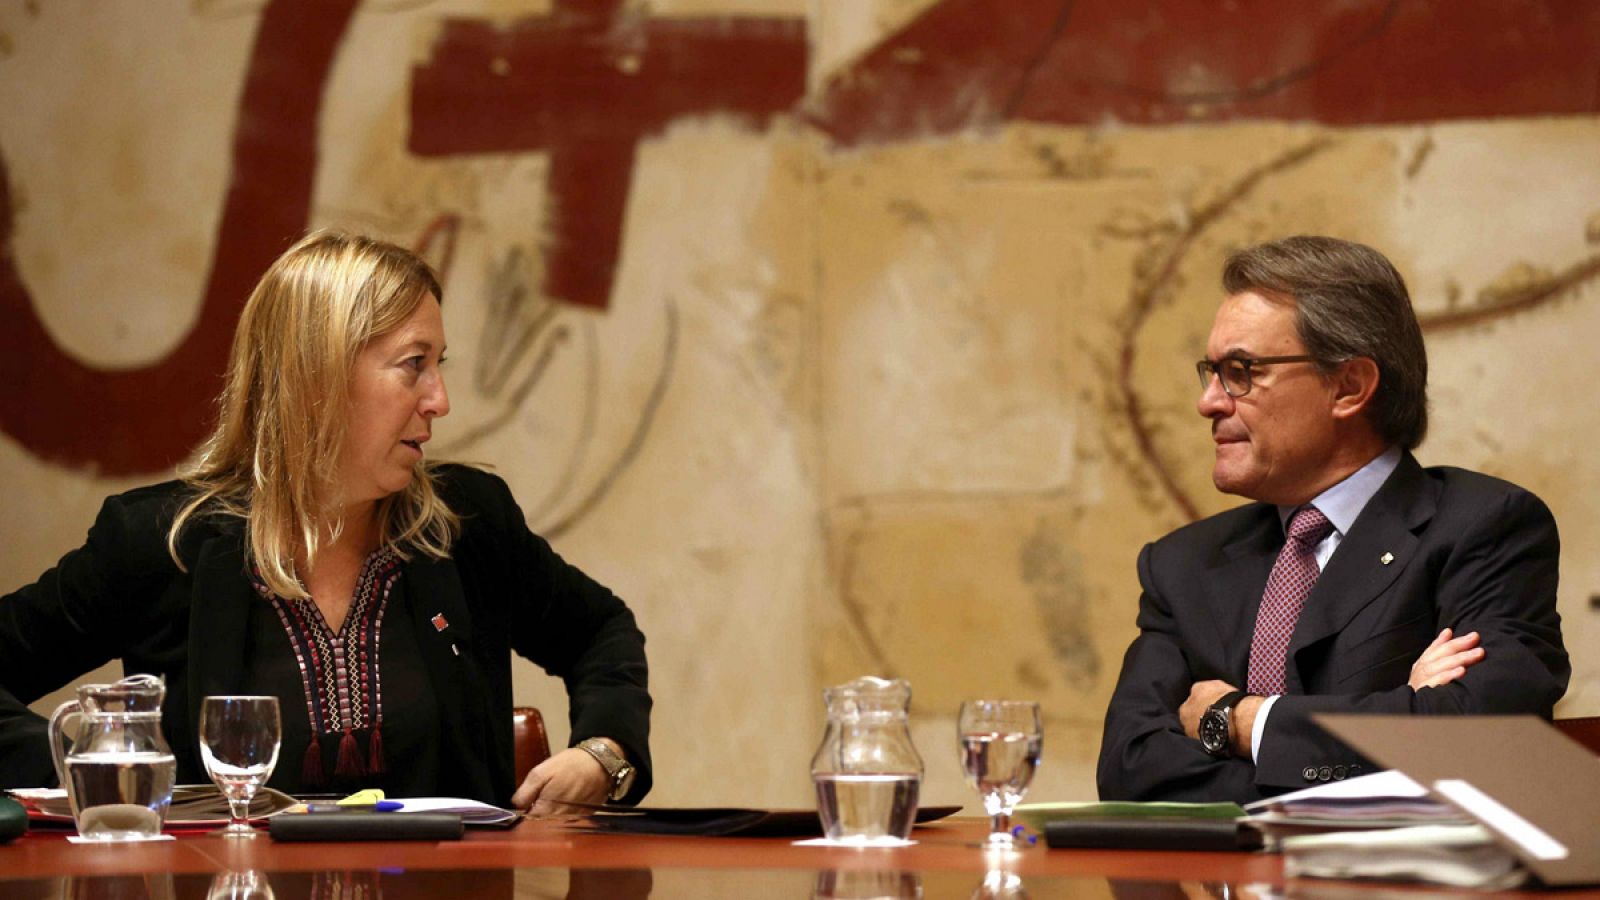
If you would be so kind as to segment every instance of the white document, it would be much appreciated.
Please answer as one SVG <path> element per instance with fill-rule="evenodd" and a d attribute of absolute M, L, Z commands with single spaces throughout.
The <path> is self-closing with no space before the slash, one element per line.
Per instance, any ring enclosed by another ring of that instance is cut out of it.
<path fill-rule="evenodd" d="M 473 800 L 461 798 L 390 798 L 402 803 L 402 808 L 397 812 L 428 812 L 451 813 L 460 815 L 464 823 L 486 825 L 508 822 L 516 818 L 516 812 Z"/>

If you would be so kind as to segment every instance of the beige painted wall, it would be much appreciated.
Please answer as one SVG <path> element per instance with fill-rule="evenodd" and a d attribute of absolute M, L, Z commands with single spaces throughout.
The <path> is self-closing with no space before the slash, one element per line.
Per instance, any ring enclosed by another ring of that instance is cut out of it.
<path fill-rule="evenodd" d="M 791 118 L 761 130 L 718 116 L 682 121 L 641 145 L 627 215 L 624 251 L 609 311 L 560 309 L 550 369 L 524 398 L 478 386 L 472 374 L 487 329 L 506 326 L 486 302 L 507 278 L 534 283 L 548 213 L 541 154 L 424 160 L 405 153 L 405 77 L 442 14 L 529 15 L 547 4 L 457 0 L 430 4 L 370 2 L 357 17 L 328 90 L 313 218 L 411 243 L 436 214 L 459 212 L 465 225 L 446 287 L 454 412 L 436 430 L 445 455 L 494 464 L 559 551 L 627 598 L 650 637 L 658 804 L 806 804 L 809 758 L 821 734 L 820 687 L 872 671 L 913 681 L 916 739 L 928 766 L 924 803 L 971 803 L 955 765 L 953 714 L 960 699 L 985 692 L 1035 697 L 1046 705 L 1046 750 L 1035 798 L 1090 799 L 1103 707 L 1134 625 L 1137 549 L 1184 520 L 1153 474 L 1161 468 L 1207 513 L 1234 504 L 1210 489 L 1208 432 L 1193 411 L 1192 361 L 1203 353 L 1222 255 L 1237 244 L 1303 230 L 1353 237 L 1385 249 L 1407 276 L 1424 315 L 1494 300 L 1494 286 L 1559 275 L 1600 253 L 1600 118 L 1347 129 L 1269 124 L 1163 128 L 1019 126 L 842 152 Z M 34 3 L 0 0 L 0 145 L 22 204 L 16 215 L 17 263 L 54 338 L 78 357 L 114 367 L 159 358 L 187 329 L 212 247 L 233 109 L 258 3 Z M 1600 421 L 1590 394 L 1600 290 L 1582 281 L 1546 304 L 1469 329 L 1432 328 L 1434 427 L 1421 459 L 1481 469 L 1526 485 L 1551 503 L 1565 540 L 1561 602 L 1576 672 L 1562 714 L 1600 714 L 1596 625 L 1587 598 L 1600 589 L 1600 526 L 1589 510 L 1600 468 L 1585 450 Z M 0 590 L 22 585 L 79 540 L 105 495 L 148 479 L 110 480 L 45 464 L 0 435 Z M 926 5 L 905 0 L 852 3 L 683 0 L 650 4 L 654 15 L 786 13 L 810 18 L 814 84 Z M 592 509 L 579 502 L 623 453 L 656 386 L 665 390 L 640 453 Z M 542 706 L 565 739 L 561 686 L 525 664 L 517 671 L 518 698 Z M 1128 414 L 1131 395 L 1147 410 L 1155 454 L 1140 455 Z M 1123 347 L 1136 354 L 1130 380 L 1116 380 Z M 1175 278 L 1154 280 L 1152 262 L 1172 258 Z"/>

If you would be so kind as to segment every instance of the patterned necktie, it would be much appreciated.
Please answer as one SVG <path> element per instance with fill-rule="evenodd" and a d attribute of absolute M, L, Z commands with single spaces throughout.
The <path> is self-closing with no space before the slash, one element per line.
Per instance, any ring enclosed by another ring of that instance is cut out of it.
<path fill-rule="evenodd" d="M 1271 570 L 1257 616 L 1250 654 L 1247 688 L 1250 693 L 1265 696 L 1284 694 L 1285 690 L 1285 655 L 1300 613 L 1320 574 L 1315 557 L 1315 548 L 1333 529 L 1331 522 L 1316 508 L 1308 505 L 1296 510 L 1288 525 L 1288 538 Z"/>

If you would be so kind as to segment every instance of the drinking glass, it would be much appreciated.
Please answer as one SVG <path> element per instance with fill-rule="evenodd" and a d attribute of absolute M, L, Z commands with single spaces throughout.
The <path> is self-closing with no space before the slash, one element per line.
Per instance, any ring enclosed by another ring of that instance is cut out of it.
<path fill-rule="evenodd" d="M 257 834 L 248 821 L 249 805 L 259 787 L 268 780 L 277 762 L 281 740 L 281 729 L 278 699 L 270 696 L 210 696 L 203 699 L 200 718 L 200 750 L 204 766 L 229 803 L 231 824 L 216 832 L 226 837 L 254 838 Z"/>
<path fill-rule="evenodd" d="M 1010 830 L 1010 814 L 1026 792 L 1039 762 L 1042 746 L 1042 731 L 1039 706 L 1036 702 L 1003 700 L 970 700 L 961 705 L 958 722 L 958 735 L 963 768 L 968 783 L 979 793 L 991 822 L 990 833 L 982 845 L 985 849 L 1006 850 L 1020 848 Z"/>

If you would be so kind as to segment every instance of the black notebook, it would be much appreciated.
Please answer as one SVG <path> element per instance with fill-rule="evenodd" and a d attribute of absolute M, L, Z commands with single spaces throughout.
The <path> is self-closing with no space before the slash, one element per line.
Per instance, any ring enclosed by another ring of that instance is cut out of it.
<path fill-rule="evenodd" d="M 276 841 L 361 841 L 406 840 L 433 841 L 462 839 L 464 828 L 461 816 L 456 814 L 352 811 L 303 813 L 274 816 L 270 821 L 270 835 Z"/>
<path fill-rule="evenodd" d="M 1061 819 L 1045 824 L 1045 842 L 1053 848 L 1163 850 L 1216 851 L 1252 851 L 1262 848 L 1262 835 L 1248 824 L 1224 819 L 1167 819 L 1150 817 Z"/>

